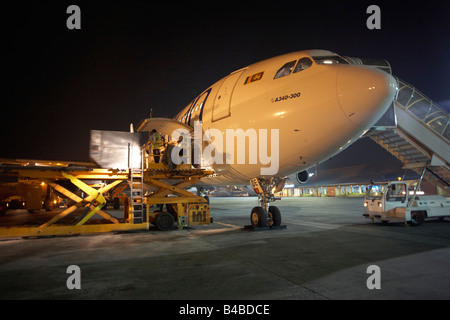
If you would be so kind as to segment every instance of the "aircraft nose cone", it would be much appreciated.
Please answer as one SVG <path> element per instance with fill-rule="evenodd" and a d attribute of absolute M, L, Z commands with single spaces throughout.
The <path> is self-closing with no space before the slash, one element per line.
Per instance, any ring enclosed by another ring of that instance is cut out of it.
<path fill-rule="evenodd" d="M 337 78 L 337 94 L 341 108 L 346 116 L 352 121 L 362 125 L 373 125 L 387 110 L 395 96 L 397 89 L 397 84 L 394 78 L 390 75 L 380 70 L 368 67 L 348 66 L 348 68 L 344 68 L 339 71 Z"/>

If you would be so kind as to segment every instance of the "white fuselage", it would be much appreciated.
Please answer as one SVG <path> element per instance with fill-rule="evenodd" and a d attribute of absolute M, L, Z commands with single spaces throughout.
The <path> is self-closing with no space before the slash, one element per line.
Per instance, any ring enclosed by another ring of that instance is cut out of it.
<path fill-rule="evenodd" d="M 202 130 L 207 133 L 209 129 L 216 129 L 222 133 L 223 140 L 204 136 L 203 149 L 210 144 L 217 144 L 216 152 L 223 152 L 223 164 L 214 163 L 210 166 L 217 172 L 216 176 L 203 179 L 203 182 L 213 185 L 229 185 L 248 184 L 250 179 L 261 176 L 261 168 L 267 168 L 275 163 L 262 162 L 260 151 L 261 129 L 267 129 L 267 156 L 271 156 L 271 150 L 278 152 L 278 159 L 271 157 L 272 162 L 278 161 L 276 171 L 273 176 L 284 177 L 309 168 L 328 159 L 341 151 L 355 141 L 384 114 L 394 98 L 397 88 L 394 78 L 384 72 L 368 67 L 345 64 L 344 60 L 332 52 L 319 50 L 311 50 L 292 53 L 259 62 L 234 72 L 214 84 L 196 98 L 174 118 L 193 127 L 196 120 L 202 122 Z M 236 139 L 234 153 L 227 149 L 226 130 L 254 130 L 258 135 L 258 142 L 247 138 L 245 145 L 245 162 L 237 161 L 238 144 Z M 251 161 L 248 153 L 253 150 L 258 150 L 257 164 Z M 235 156 L 233 160 L 225 160 L 230 153 Z M 306 62 L 306 68 L 299 65 Z M 274 129 L 279 134 L 277 139 Z M 274 142 L 277 148 L 273 149 Z"/>

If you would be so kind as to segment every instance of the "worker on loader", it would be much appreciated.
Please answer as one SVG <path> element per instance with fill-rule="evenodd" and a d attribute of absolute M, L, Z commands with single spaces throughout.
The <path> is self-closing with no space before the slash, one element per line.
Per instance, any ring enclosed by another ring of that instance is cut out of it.
<path fill-rule="evenodd" d="M 151 152 L 153 155 L 155 163 L 159 163 L 161 154 L 161 149 L 163 148 L 163 144 L 161 135 L 154 129 L 153 129 L 150 134 L 149 143 L 150 141 L 151 147 Z"/>

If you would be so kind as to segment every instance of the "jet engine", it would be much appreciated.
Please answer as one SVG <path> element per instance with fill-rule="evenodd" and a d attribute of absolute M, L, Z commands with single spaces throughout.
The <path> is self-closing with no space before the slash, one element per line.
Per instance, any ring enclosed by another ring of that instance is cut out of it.
<path fill-rule="evenodd" d="M 309 173 L 307 169 L 296 174 L 296 178 L 297 180 L 300 184 L 304 184 L 304 183 L 308 182 L 309 178 Z"/>

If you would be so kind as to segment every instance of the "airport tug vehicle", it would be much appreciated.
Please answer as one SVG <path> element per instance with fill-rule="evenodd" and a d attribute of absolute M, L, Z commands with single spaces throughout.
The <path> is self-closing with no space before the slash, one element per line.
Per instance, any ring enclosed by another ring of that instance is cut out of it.
<path fill-rule="evenodd" d="M 419 226 L 427 219 L 443 219 L 450 216 L 450 198 L 438 195 L 424 195 L 424 191 L 420 191 L 420 187 L 426 167 L 418 180 L 394 181 L 378 184 L 373 182 L 367 190 L 364 203 L 364 212 L 363 216 L 373 222 L 376 220 L 384 223 L 393 222 L 401 222 L 415 226 Z"/>

